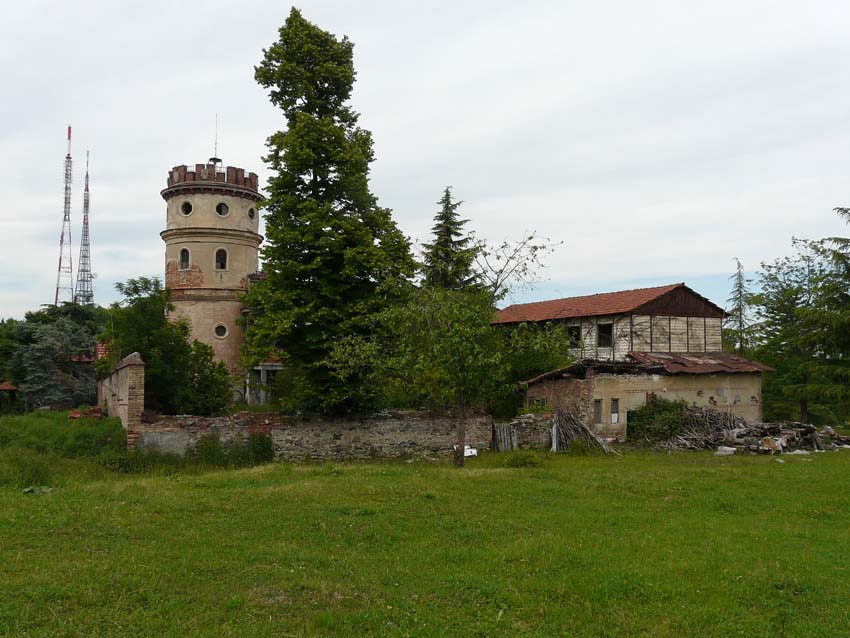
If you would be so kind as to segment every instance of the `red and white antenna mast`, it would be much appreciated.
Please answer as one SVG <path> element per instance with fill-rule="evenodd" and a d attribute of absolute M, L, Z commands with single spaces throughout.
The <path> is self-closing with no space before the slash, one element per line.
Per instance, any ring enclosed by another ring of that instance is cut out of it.
<path fill-rule="evenodd" d="M 68 126 L 67 133 L 68 149 L 65 159 L 64 190 L 64 210 L 62 230 L 60 237 L 60 252 L 57 276 L 56 289 L 54 305 L 59 306 L 60 300 L 73 302 L 74 286 L 71 250 L 71 230 L 70 219 L 71 197 L 72 166 L 71 147 L 71 126 Z"/>
<path fill-rule="evenodd" d="M 86 159 L 86 169 L 83 202 L 83 220 L 76 286 L 74 297 L 75 304 L 88 305 L 93 304 L 93 277 L 91 269 L 89 229 L 89 153 L 87 150 Z"/>

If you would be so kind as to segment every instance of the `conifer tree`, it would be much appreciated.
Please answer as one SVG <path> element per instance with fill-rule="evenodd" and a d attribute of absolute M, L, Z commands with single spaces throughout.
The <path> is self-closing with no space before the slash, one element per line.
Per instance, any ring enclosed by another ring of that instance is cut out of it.
<path fill-rule="evenodd" d="M 749 289 L 749 281 L 746 277 L 743 265 L 738 258 L 735 258 L 736 272 L 729 278 L 732 284 L 731 294 L 727 302 L 730 306 L 727 311 L 726 318 L 724 322 L 724 341 L 727 350 L 735 351 L 739 354 L 743 354 L 748 350 L 750 343 L 750 334 L 751 330 L 748 317 L 748 312 L 751 302 L 752 295 Z"/>
<path fill-rule="evenodd" d="M 463 201 L 452 201 L 451 187 L 447 186 L 438 203 L 441 207 L 435 218 L 435 223 L 432 229 L 434 238 L 432 242 L 424 244 L 425 249 L 423 271 L 426 285 L 451 290 L 459 290 L 474 284 L 475 278 L 472 267 L 476 252 L 471 237 L 463 235 L 463 227 L 469 221 L 461 218 L 457 211 Z"/>
<path fill-rule="evenodd" d="M 400 296 L 414 267 L 408 241 L 394 223 L 389 209 L 380 207 L 369 189 L 368 176 L 373 154 L 371 134 L 357 125 L 358 116 L 348 104 L 354 83 L 353 45 L 346 37 L 338 38 L 304 19 L 294 7 L 279 33 L 279 40 L 265 50 L 263 59 L 255 69 L 255 80 L 269 91 L 271 102 L 283 111 L 286 129 L 269 136 L 266 161 L 272 172 L 264 205 L 267 241 L 262 253 L 266 277 L 251 288 L 246 299 L 249 309 L 246 356 L 251 364 L 273 353 L 281 357 L 287 367 L 289 401 L 285 407 L 337 412 L 361 408 L 362 396 L 354 382 L 341 383 L 330 375 L 324 361 L 332 343 L 341 337 L 369 333 L 374 315 Z"/>

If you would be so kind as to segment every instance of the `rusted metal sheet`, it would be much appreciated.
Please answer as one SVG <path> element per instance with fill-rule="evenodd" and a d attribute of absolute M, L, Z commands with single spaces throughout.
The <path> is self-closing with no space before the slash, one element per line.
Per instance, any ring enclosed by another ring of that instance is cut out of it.
<path fill-rule="evenodd" d="M 735 355 L 721 352 L 699 353 L 662 353 L 630 352 L 629 357 L 637 363 L 645 365 L 661 365 L 670 374 L 686 373 L 691 374 L 730 373 L 752 373 L 774 371 L 769 366 Z"/>

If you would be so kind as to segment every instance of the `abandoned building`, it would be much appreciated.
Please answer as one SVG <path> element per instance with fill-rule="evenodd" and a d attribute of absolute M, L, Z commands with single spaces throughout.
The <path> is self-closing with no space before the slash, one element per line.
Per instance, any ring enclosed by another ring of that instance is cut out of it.
<path fill-rule="evenodd" d="M 541 323 L 556 322 L 566 324 L 570 340 L 570 355 L 576 363 L 527 381 L 526 406 L 561 408 L 573 411 L 600 434 L 624 439 L 627 431 L 628 413 L 644 404 L 652 396 L 684 401 L 689 405 L 731 412 L 753 422 L 761 421 L 761 373 L 772 370 L 764 365 L 722 352 L 722 322 L 724 310 L 682 283 L 664 286 L 590 295 L 509 306 L 498 312 L 493 324 L 506 325 L 528 322 Z"/>

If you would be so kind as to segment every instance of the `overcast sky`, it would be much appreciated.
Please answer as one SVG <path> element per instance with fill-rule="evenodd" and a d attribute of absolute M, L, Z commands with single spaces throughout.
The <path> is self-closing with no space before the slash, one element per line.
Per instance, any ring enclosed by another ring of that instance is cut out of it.
<path fill-rule="evenodd" d="M 831 210 L 850 201 L 850 5 L 841 1 L 588 2 L 404 1 L 348 2 L 331 0 L 298 4 L 307 20 L 355 42 L 356 86 L 352 102 L 376 142 L 371 188 L 412 239 L 426 239 L 442 188 L 451 184 L 472 229 L 487 239 L 515 238 L 532 229 L 564 244 L 549 259 L 544 283 L 515 297 L 523 301 L 683 281 L 723 305 L 735 256 L 749 269 L 789 252 L 791 236 L 815 238 L 849 232 Z M 219 113 L 219 155 L 225 162 L 269 176 L 261 160 L 267 135 L 283 126 L 283 118 L 253 79 L 253 68 L 287 16 L 290 6 L 282 2 L 30 1 L 4 4 L 0 43 L 0 317 L 16 316 L 53 300 L 62 212 L 62 183 L 66 125 L 73 125 L 74 186 L 72 215 L 75 269 L 78 258 L 85 150 L 91 149 L 91 241 L 98 304 L 114 300 L 113 283 L 135 276 L 163 273 L 165 205 L 159 194 L 172 165 L 205 161 L 213 152 L 215 112 Z"/>

